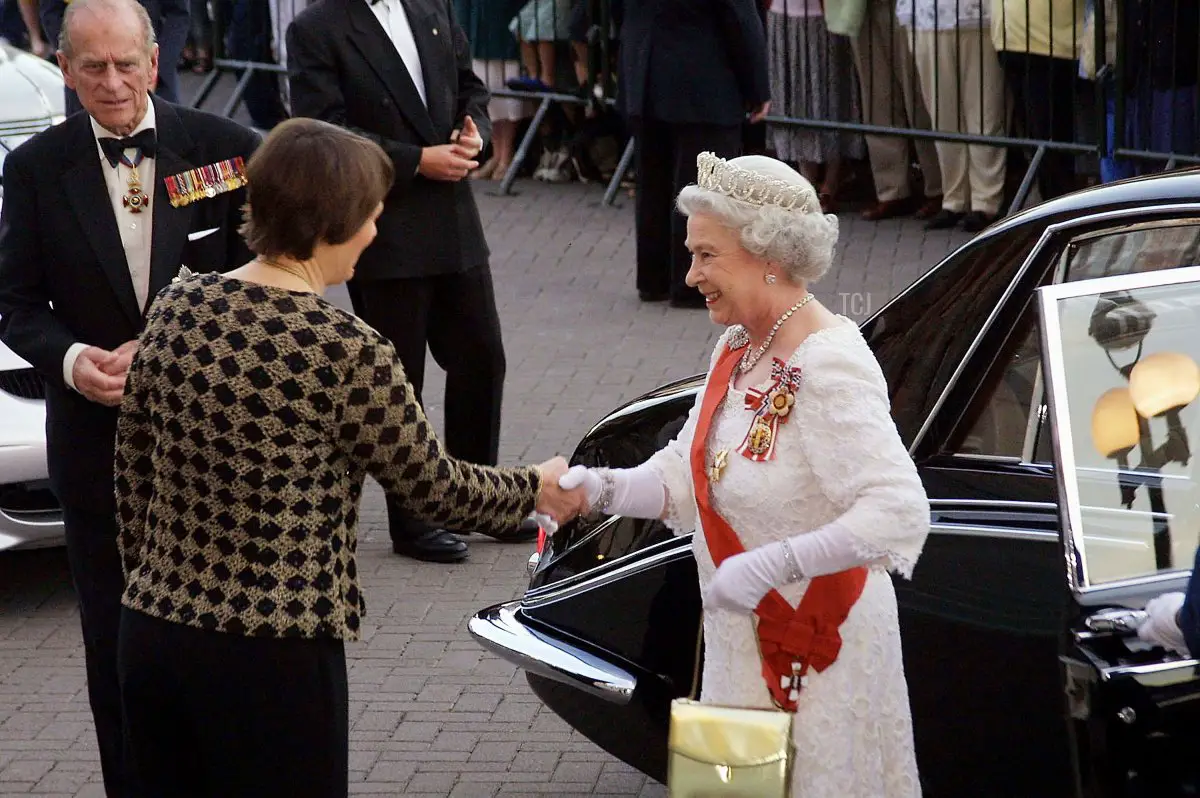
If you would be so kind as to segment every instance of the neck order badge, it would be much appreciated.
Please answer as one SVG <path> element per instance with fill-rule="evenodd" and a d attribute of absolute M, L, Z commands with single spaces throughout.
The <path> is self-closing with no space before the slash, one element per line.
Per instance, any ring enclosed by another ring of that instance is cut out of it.
<path fill-rule="evenodd" d="M 135 214 L 141 213 L 143 209 L 149 206 L 150 200 L 142 188 L 138 167 L 144 158 L 142 153 L 139 149 L 134 160 L 130 160 L 124 153 L 121 157 L 121 163 L 130 168 L 130 175 L 127 182 L 127 191 L 122 199 L 123 206 Z"/>
<path fill-rule="evenodd" d="M 155 158 L 157 142 L 154 128 L 147 128 L 132 136 L 124 138 L 100 137 L 99 143 L 106 158 L 112 167 L 116 168 L 118 164 L 126 166 L 131 172 L 127 180 L 127 190 L 122 198 L 123 206 L 132 213 L 140 213 L 149 205 L 150 199 L 143 189 L 140 175 L 138 169 L 143 160 L 148 157 Z M 132 159 L 128 154 L 131 150 L 134 154 Z"/>

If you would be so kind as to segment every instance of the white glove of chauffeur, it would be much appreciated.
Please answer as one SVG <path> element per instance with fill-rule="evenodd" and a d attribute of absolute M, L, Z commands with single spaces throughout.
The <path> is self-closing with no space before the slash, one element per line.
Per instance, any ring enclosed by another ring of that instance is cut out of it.
<path fill-rule="evenodd" d="M 1161 595 L 1148 602 L 1145 607 L 1147 618 L 1138 628 L 1138 637 L 1145 642 L 1156 645 L 1185 656 L 1190 656 L 1186 641 L 1178 624 L 1177 617 L 1185 598 L 1185 594 L 1181 592 L 1174 592 Z"/>

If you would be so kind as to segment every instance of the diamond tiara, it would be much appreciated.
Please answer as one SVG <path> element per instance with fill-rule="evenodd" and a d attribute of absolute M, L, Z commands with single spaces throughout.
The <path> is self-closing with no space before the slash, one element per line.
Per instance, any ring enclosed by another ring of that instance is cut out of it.
<path fill-rule="evenodd" d="M 795 209 L 805 213 L 810 211 L 811 190 L 807 186 L 793 184 L 736 166 L 710 152 L 702 152 L 697 158 L 698 175 L 697 184 L 701 189 L 717 192 L 752 205 L 763 206 L 770 205 L 789 210 Z"/>

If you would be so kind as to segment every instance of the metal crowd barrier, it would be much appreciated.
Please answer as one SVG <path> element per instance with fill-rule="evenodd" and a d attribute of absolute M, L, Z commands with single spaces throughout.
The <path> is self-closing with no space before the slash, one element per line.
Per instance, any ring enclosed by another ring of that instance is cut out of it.
<path fill-rule="evenodd" d="M 1120 176 L 1147 170 L 1147 164 L 1165 164 L 1167 169 L 1200 163 L 1200 102 L 1196 88 L 1200 71 L 1200 4 L 1195 0 L 767 0 L 767 35 L 773 76 L 771 130 L 901 138 L 913 146 L 929 142 L 998 148 L 1025 153 L 1024 172 L 1008 212 L 1021 208 L 1038 181 L 1055 193 L 1066 187 L 1052 182 L 1077 178 L 1073 164 L 1081 156 Z M 619 78 L 614 72 L 616 41 L 608 0 L 452 0 L 494 97 L 537 104 L 498 191 L 507 195 L 554 107 L 611 106 Z M 236 114 L 255 75 L 286 73 L 286 67 L 269 58 L 229 58 L 224 42 L 228 10 L 238 3 L 270 3 L 271 35 L 279 61 L 286 62 L 284 31 L 306 0 L 214 0 L 213 70 L 192 100 L 193 106 L 206 102 L 225 73 L 239 76 L 222 113 Z M 636 142 L 628 137 L 605 191 L 604 204 L 612 205 L 635 154 Z M 504 78 L 514 74 L 527 78 L 550 77 L 550 86 L 508 86 Z M 550 53 L 557 57 L 558 75 L 540 74 Z M 846 21 L 848 8 L 862 14 L 858 28 Z M 585 69 L 574 70 L 576 58 L 586 58 Z M 1090 108 L 1091 122 L 1080 118 L 1082 108 Z M 562 88 L 579 83 L 577 94 Z"/>

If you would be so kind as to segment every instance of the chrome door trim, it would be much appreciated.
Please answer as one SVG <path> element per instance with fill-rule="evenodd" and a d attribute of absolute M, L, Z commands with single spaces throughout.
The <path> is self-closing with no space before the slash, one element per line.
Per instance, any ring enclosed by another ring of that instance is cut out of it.
<path fill-rule="evenodd" d="M 950 507 L 966 507 L 988 509 L 1009 509 L 1057 512 L 1057 504 L 1053 502 L 1031 502 L 1015 500 L 967 499 L 929 499 L 931 506 L 940 505 L 946 505 Z"/>
<path fill-rule="evenodd" d="M 972 359 L 984 338 L 990 331 L 1000 311 L 1008 302 L 1014 290 L 1049 241 L 1060 233 L 1074 228 L 1132 217 L 1151 217 L 1156 215 L 1190 211 L 1200 215 L 1200 203 L 1171 203 L 1159 205 L 1117 209 L 1078 217 L 1047 225 L 1006 289 L 1000 301 L 990 312 L 984 324 L 957 365 L 949 380 L 920 427 L 909 448 L 909 456 L 914 456 L 933 422 L 944 406 L 950 393 L 956 386 L 968 361 Z M 1146 223 L 1154 222 L 1153 218 L 1145 218 Z"/>
<path fill-rule="evenodd" d="M 589 694 L 619 705 L 628 704 L 636 690 L 637 678 L 627 670 L 560 640 L 556 640 L 525 625 L 517 617 L 521 602 L 514 601 L 482 609 L 468 620 L 468 630 L 477 643 L 493 653 L 531 673 L 566 684 Z"/>
<path fill-rule="evenodd" d="M 1195 670 L 1200 664 L 1200 660 L 1189 658 L 1135 666 L 1116 666 L 1100 669 L 1101 680 L 1106 681 L 1121 677 L 1131 677 L 1147 687 L 1158 687 L 1196 680 Z"/>
<path fill-rule="evenodd" d="M 597 589 L 636 573 L 655 567 L 665 562 L 691 555 L 691 534 L 660 542 L 615 560 L 598 573 L 588 571 L 541 588 L 526 592 L 520 603 L 525 607 L 533 608 L 556 602 L 566 596 Z"/>
<path fill-rule="evenodd" d="M 1049 543 L 1057 543 L 1059 538 L 1057 531 L 1025 530 L 1008 527 L 968 524 L 931 524 L 929 534 L 983 538 L 1020 540 L 1028 542 Z"/>

